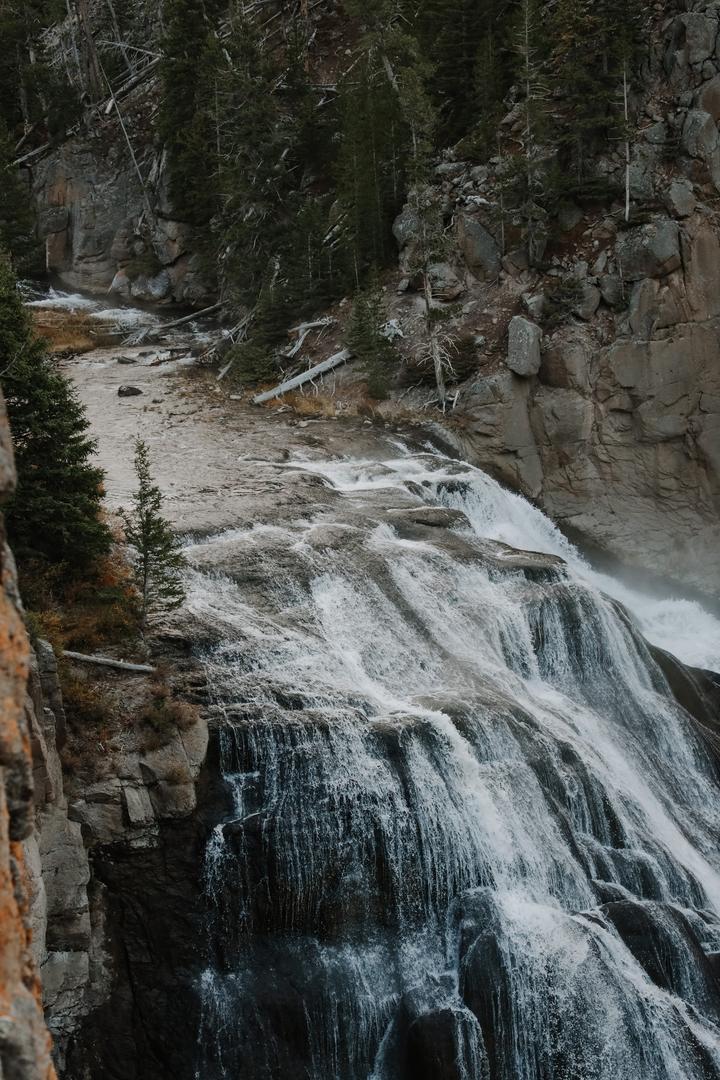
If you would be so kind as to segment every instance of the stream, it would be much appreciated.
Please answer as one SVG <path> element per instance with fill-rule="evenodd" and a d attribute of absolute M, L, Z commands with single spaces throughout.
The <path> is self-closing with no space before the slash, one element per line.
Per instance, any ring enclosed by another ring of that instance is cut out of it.
<path fill-rule="evenodd" d="M 720 1077 L 720 801 L 717 744 L 674 698 L 652 643 L 691 667 L 720 673 L 720 621 L 697 601 L 634 588 L 593 567 L 541 512 L 482 473 L 401 432 L 354 421 L 302 421 L 222 400 L 207 378 L 188 392 L 190 373 L 177 363 L 132 368 L 145 398 L 118 401 L 116 387 L 128 376 L 111 349 L 66 364 L 90 413 L 113 506 L 128 496 L 133 434 L 146 438 L 190 565 L 184 618 L 208 676 L 224 806 L 208 837 L 201 873 L 206 904 L 203 970 L 197 981 L 201 1017 L 190 1074 L 198 1080 L 703 1080 Z M 713 679 L 688 673 L 701 689 Z"/>

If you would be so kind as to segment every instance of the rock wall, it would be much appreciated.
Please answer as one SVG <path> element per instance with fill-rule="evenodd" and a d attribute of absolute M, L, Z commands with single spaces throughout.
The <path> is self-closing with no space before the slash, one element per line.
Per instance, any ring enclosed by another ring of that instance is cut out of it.
<path fill-rule="evenodd" d="M 628 308 L 616 314 L 604 306 L 588 320 L 578 318 L 546 334 L 528 317 L 516 314 L 510 322 L 506 362 L 494 372 L 473 379 L 463 387 L 460 404 L 469 422 L 454 437 L 464 454 L 536 500 L 553 519 L 622 559 L 708 591 L 717 590 L 720 575 L 720 235 L 713 214 L 702 208 L 680 224 L 659 215 L 650 225 L 634 227 L 597 247 L 597 262 L 613 260 L 621 270 L 624 261 Z M 654 265 L 648 250 L 661 230 L 672 236 L 671 257 Z M 630 258 L 643 256 L 642 273 L 630 271 Z M 543 299 L 535 280 L 524 298 Z M 598 275 L 585 274 L 586 289 L 598 288 Z"/>
<path fill-rule="evenodd" d="M 200 854 L 192 840 L 202 826 L 197 810 L 196 783 L 205 760 L 208 742 L 207 726 L 201 721 L 167 738 L 161 747 L 143 752 L 133 748 L 118 752 L 98 745 L 98 759 L 109 758 L 103 777 L 94 782 L 76 780 L 67 794 L 60 758 L 65 732 L 65 717 L 54 654 L 48 643 L 39 641 L 31 663 L 26 716 L 31 737 L 35 791 L 35 827 L 24 843 L 34 958 L 40 969 L 46 1020 L 54 1039 L 54 1058 L 61 1076 L 75 1080 L 87 1077 L 135 1077 L 138 1060 L 148 1061 L 146 1026 L 163 1032 L 163 1046 L 174 1023 L 183 1027 L 188 1007 L 177 1012 L 178 988 L 166 985 L 178 980 L 173 948 L 180 949 L 178 924 L 187 921 L 194 906 Z M 184 935 L 187 950 L 197 949 L 202 936 L 198 925 Z M 151 995 L 163 996 L 165 1012 L 159 1030 L 154 1027 L 164 1007 L 144 1000 Z M 163 1076 L 154 1057 L 147 1076 Z M 180 1046 L 182 1029 L 174 1042 Z M 157 950 L 165 951 L 160 963 Z"/>
<path fill-rule="evenodd" d="M 2 579 L 0 585 L 0 699 L 2 703 L 0 718 L 0 1075 L 6 1080 L 53 1080 L 55 1075 L 50 1056 L 50 1038 L 42 1016 L 40 986 L 32 936 L 33 925 L 31 880 L 33 868 L 23 847 L 33 835 L 33 776 L 31 760 L 29 717 L 26 701 L 30 659 L 30 650 L 22 619 L 14 564 L 0 522 L 0 552 Z M 15 476 L 12 449 L 4 404 L 0 397 L 0 496 L 5 499 L 14 488 Z"/>
<path fill-rule="evenodd" d="M 0 936 L 0 1076 L 5 1080 L 56 1080 L 53 1059 L 61 1075 L 71 1080 L 99 1077 L 177 1076 L 162 1056 L 172 1032 L 173 1052 L 190 1059 L 194 1028 L 186 1020 L 197 1001 L 192 991 L 199 976 L 202 915 L 198 889 L 204 828 L 202 814 L 197 814 L 196 788 L 207 756 L 208 730 L 202 719 L 166 738 L 163 745 L 146 751 L 133 749 L 113 755 L 105 780 L 76 784 L 68 797 L 60 757 L 67 723 L 52 646 L 41 640 L 31 649 L 24 626 L 14 563 L 0 525 L 2 572 L 0 591 Z M 4 404 L 0 398 L 0 489 L 6 497 L 15 484 L 14 464 Z M 199 682 L 191 662 L 189 679 Z M 182 656 L 173 657 L 177 669 L 183 666 Z M 109 752 L 98 746 L 99 758 Z"/>
<path fill-rule="evenodd" d="M 433 292 L 439 304 L 459 300 L 463 313 L 448 320 L 449 330 L 474 343 L 477 371 L 460 387 L 454 408 L 441 425 L 460 453 L 536 501 L 556 522 L 627 563 L 720 596 L 720 222 L 716 209 L 720 180 L 720 13 L 716 4 L 701 2 L 664 20 L 644 69 L 641 94 L 635 101 L 635 134 L 630 150 L 630 219 L 625 221 L 623 147 L 596 160 L 597 172 L 619 193 L 615 202 L 562 205 L 531 253 L 523 243 L 519 223 L 502 211 L 499 157 L 479 166 L 450 158 L 434 170 L 438 196 L 455 231 L 456 244 L 444 263 L 432 268 Z M 400 250 L 400 292 L 403 297 L 415 284 L 404 276 L 414 238 L 413 217 L 406 207 L 394 226 Z M 412 337 L 412 296 L 399 300 L 400 326 Z M 512 110 L 501 123 L 511 134 L 519 121 Z M 411 314 L 402 322 L 403 304 Z"/>
<path fill-rule="evenodd" d="M 38 209 L 39 233 L 45 246 L 46 269 L 68 288 L 95 293 L 111 293 L 123 299 L 152 304 L 178 303 L 201 307 L 212 301 L 211 289 L 202 276 L 191 227 L 175 219 L 167 194 L 163 155 L 154 145 L 150 117 L 157 88 L 143 86 L 123 102 L 124 123 L 131 134 L 135 162 L 116 114 L 95 114 L 86 130 L 47 152 L 33 167 L 32 188 Z"/>

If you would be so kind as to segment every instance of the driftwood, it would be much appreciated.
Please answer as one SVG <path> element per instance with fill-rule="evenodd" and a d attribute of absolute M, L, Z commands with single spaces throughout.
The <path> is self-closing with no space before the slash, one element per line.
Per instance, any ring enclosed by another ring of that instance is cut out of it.
<path fill-rule="evenodd" d="M 318 376 L 330 371 L 346 362 L 351 356 L 350 350 L 344 349 L 306 371 L 280 384 L 271 390 L 255 395 L 252 400 L 254 404 L 260 404 L 280 396 L 287 392 L 303 385 Z"/>
<path fill-rule="evenodd" d="M 301 350 L 305 340 L 312 331 L 318 329 L 323 329 L 337 322 L 333 317 L 326 317 L 313 322 L 306 323 L 292 328 L 289 332 L 290 335 L 297 334 L 297 339 L 293 346 L 284 354 L 287 359 L 293 359 Z"/>
<path fill-rule="evenodd" d="M 84 654 L 64 649 L 63 656 L 80 662 L 92 664 L 135 673 L 146 674 L 154 674 L 156 670 L 153 666 L 141 664 L 135 664 L 104 657 Z"/>
<path fill-rule="evenodd" d="M 169 330 L 177 327 L 218 311 L 222 305 L 218 302 L 204 309 L 189 314 L 168 323 L 158 326 L 150 326 L 128 335 L 128 343 L 139 344 L 143 342 L 149 337 L 160 336 Z"/>

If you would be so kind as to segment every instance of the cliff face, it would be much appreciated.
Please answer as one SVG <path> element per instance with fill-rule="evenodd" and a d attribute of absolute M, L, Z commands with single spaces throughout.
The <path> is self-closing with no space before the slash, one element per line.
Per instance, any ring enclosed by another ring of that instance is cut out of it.
<path fill-rule="evenodd" d="M 2 717 L 0 721 L 0 1074 L 10 1080 L 51 1080 L 55 1076 L 50 1057 L 50 1038 L 42 1017 L 40 986 L 32 939 L 31 886 L 32 867 L 22 844 L 33 836 L 34 827 L 30 727 L 34 719 L 32 704 L 27 701 L 30 650 L 20 611 L 14 563 L 3 534 L 0 538 L 2 546 L 2 583 L 0 589 L 0 698 L 2 702 Z M 7 497 L 15 483 L 13 458 L 4 406 L 0 401 L 0 496 Z"/>
<path fill-rule="evenodd" d="M 54 1039 L 54 1059 L 63 1076 L 135 1076 L 138 1058 L 151 1062 L 152 1032 L 168 1032 L 192 1004 L 177 1012 L 177 954 L 195 951 L 199 942 L 198 926 L 192 926 L 199 854 L 195 840 L 203 818 L 197 811 L 196 783 L 206 756 L 208 737 L 205 722 L 198 721 L 184 731 L 169 735 L 154 749 L 100 745 L 93 748 L 99 764 L 97 779 L 63 776 L 60 753 L 65 737 L 65 717 L 53 649 L 41 640 L 30 665 L 28 720 L 31 737 L 35 791 L 35 823 L 24 844 L 33 956 L 40 970 L 46 1020 Z M 137 692 L 130 682 L 123 691 L 131 697 Z"/>
<path fill-rule="evenodd" d="M 442 424 L 461 453 L 539 503 L 555 521 L 626 562 L 717 594 L 720 565 L 720 228 L 716 207 L 720 178 L 720 62 L 718 9 L 714 4 L 699 3 L 663 22 L 645 66 L 633 140 L 629 147 L 629 221 L 622 202 L 562 206 L 557 219 L 548 225 L 546 247 L 538 269 L 529 265 L 527 250 L 501 241 L 513 228 L 512 214 L 502 219 L 498 157 L 480 167 L 450 157 L 435 169 L 436 189 L 454 226 L 456 242 L 447 262 L 434 267 L 434 290 L 441 307 L 449 299 L 463 305 L 461 314 L 449 320 L 449 328 L 472 342 L 477 370 L 460 386 L 454 409 Z M 597 173 L 620 191 L 626 178 L 623 146 L 596 161 Z M 413 222 L 407 208 L 395 224 L 402 272 L 414 243 Z M 412 298 L 398 301 L 400 320 L 411 326 Z M 511 110 L 501 124 L 512 133 L 519 121 Z"/>
<path fill-rule="evenodd" d="M 33 190 L 39 210 L 39 232 L 45 246 L 46 268 L 69 288 L 104 294 L 110 292 L 124 299 L 157 304 L 174 302 L 198 306 L 211 302 L 209 288 L 203 279 L 197 255 L 193 253 L 191 228 L 176 219 L 168 202 L 164 178 L 163 155 L 154 148 L 146 119 L 151 107 L 153 89 L 139 88 L 126 103 L 141 173 L 147 180 L 141 185 L 117 115 L 98 117 L 89 134 L 73 137 L 38 162 L 33 175 Z"/>

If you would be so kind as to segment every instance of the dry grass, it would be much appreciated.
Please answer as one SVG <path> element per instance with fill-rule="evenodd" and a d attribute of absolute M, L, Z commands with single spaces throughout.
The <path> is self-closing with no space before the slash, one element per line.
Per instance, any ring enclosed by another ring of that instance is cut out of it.
<path fill-rule="evenodd" d="M 83 313 L 40 308 L 34 308 L 33 313 L 33 321 L 37 334 L 46 341 L 51 352 L 55 354 L 75 354 L 88 352 L 101 346 L 113 344 L 116 340 L 109 332 L 104 324 Z"/>

